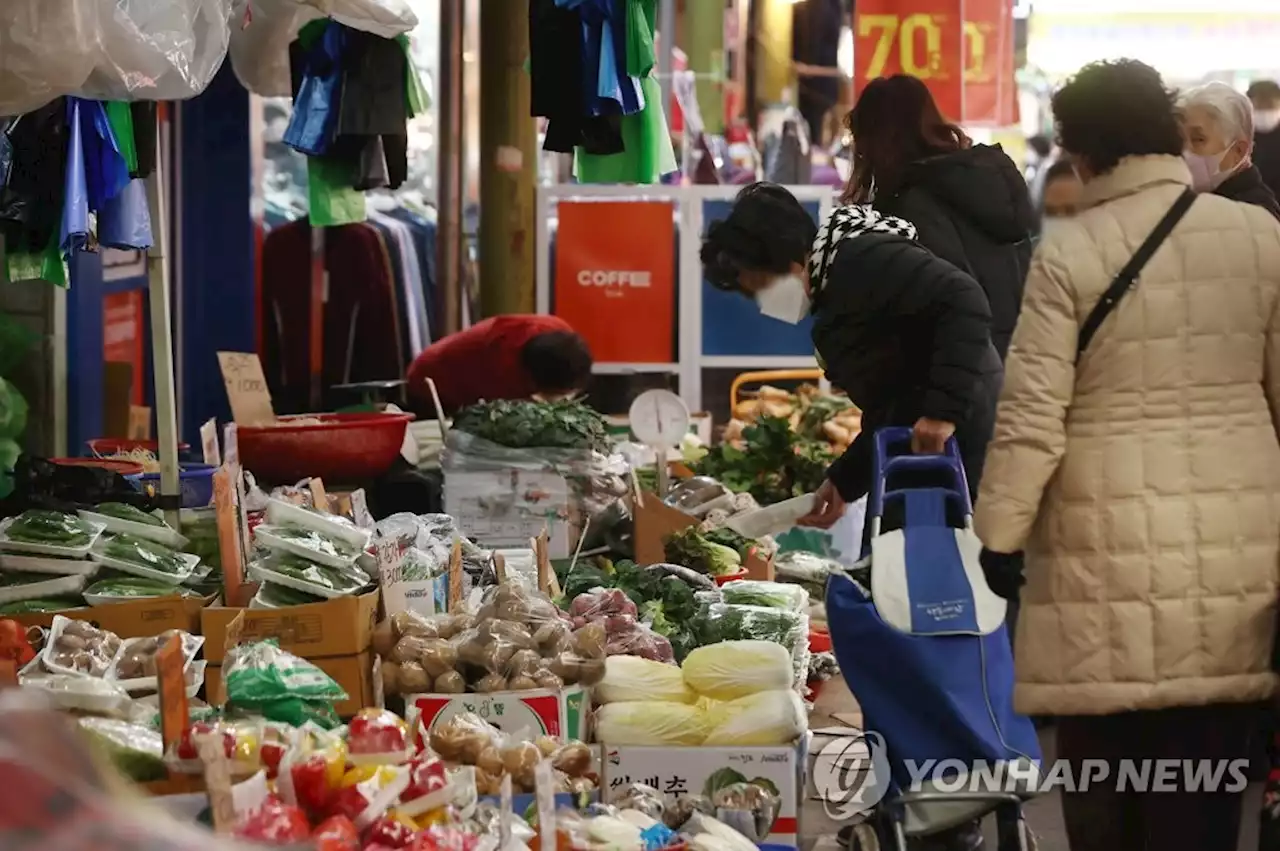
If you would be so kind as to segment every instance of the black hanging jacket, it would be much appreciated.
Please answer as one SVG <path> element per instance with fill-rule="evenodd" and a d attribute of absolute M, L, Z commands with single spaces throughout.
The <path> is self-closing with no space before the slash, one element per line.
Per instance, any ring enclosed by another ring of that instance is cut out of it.
<path fill-rule="evenodd" d="M 1025 279 L 1032 251 L 1031 238 L 1037 220 L 1024 177 L 999 146 L 975 145 L 970 148 L 918 161 L 907 166 L 901 185 L 890 195 L 876 197 L 874 205 L 880 212 L 905 219 L 916 226 L 921 244 L 974 278 L 986 293 L 992 315 L 991 338 L 1003 361 L 1019 314 Z"/>
<path fill-rule="evenodd" d="M 841 241 L 820 290 L 815 294 L 813 339 L 831 383 L 846 392 L 863 413 L 862 432 L 827 474 L 847 501 L 858 498 L 869 491 L 872 465 L 871 434 L 885 426 L 911 426 L 922 416 L 955 423 L 971 491 L 976 493 L 986 447 L 993 429 L 995 407 L 1003 375 L 1002 364 L 989 338 L 991 315 L 984 292 L 971 277 L 904 236 L 886 233 L 866 233 Z"/>

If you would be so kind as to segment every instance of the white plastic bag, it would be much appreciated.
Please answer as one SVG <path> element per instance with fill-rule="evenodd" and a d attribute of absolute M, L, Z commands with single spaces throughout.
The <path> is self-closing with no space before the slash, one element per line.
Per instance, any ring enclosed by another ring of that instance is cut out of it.
<path fill-rule="evenodd" d="M 594 697 L 599 704 L 646 700 L 688 704 L 695 702 L 698 697 L 686 685 L 680 667 L 631 655 L 615 655 L 605 659 L 605 676 L 594 688 Z"/>
<path fill-rule="evenodd" d="M 235 0 L 229 54 L 234 72 L 243 85 L 253 93 L 267 97 L 283 97 L 292 95 L 288 48 L 302 27 L 312 20 L 327 16 L 353 28 L 388 38 L 412 31 L 419 20 L 406 0 Z M 244 20 L 246 5 L 251 13 L 247 27 L 237 23 Z"/>
<path fill-rule="evenodd" d="M 204 91 L 222 64 L 229 44 L 232 0 L 96 0 L 99 4 L 99 49 L 94 70 L 81 88 L 73 93 L 84 97 L 105 100 L 175 100 L 192 98 Z"/>
<path fill-rule="evenodd" d="M 14 115 L 35 110 L 49 101 L 79 88 L 93 70 L 97 54 L 100 0 L 4 0 L 0 10 L 0 115 Z"/>
<path fill-rule="evenodd" d="M 793 690 L 783 689 L 759 693 L 722 704 L 717 718 L 719 722 L 711 731 L 704 742 L 705 746 L 768 746 L 785 744 L 793 741 L 807 730 L 807 714 L 803 702 Z"/>
<path fill-rule="evenodd" d="M 696 693 L 718 700 L 731 700 L 764 691 L 790 688 L 793 680 L 792 656 L 781 644 L 763 640 L 740 640 L 721 642 L 698 648 L 689 654 L 682 666 L 685 681 Z"/>

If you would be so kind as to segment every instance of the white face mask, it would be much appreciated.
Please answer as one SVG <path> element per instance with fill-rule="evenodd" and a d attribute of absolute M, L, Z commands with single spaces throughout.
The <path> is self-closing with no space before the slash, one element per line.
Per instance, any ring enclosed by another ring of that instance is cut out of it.
<path fill-rule="evenodd" d="M 1254 125 L 1256 133 L 1269 133 L 1276 129 L 1280 124 L 1280 109 L 1267 109 L 1265 110 L 1255 110 L 1254 115 Z"/>
<path fill-rule="evenodd" d="M 793 274 L 779 276 L 766 288 L 755 294 L 755 300 L 760 311 L 764 315 L 789 324 L 798 324 L 809 314 L 810 300 L 803 279 Z"/>
<path fill-rule="evenodd" d="M 1198 192 L 1210 192 L 1228 178 L 1234 170 L 1226 172 L 1221 171 L 1221 163 L 1230 149 L 1229 147 L 1217 155 L 1199 155 L 1187 151 L 1183 151 L 1183 158 L 1191 172 L 1193 180 L 1192 187 Z"/>

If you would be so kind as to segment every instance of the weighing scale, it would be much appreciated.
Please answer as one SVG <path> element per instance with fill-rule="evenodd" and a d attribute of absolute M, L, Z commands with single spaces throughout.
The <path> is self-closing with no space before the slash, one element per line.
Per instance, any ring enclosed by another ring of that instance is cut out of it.
<path fill-rule="evenodd" d="M 630 428 L 637 440 L 654 450 L 657 466 L 659 496 L 665 499 L 668 489 L 668 454 L 670 450 L 678 449 L 690 429 L 691 415 L 686 403 L 674 392 L 663 389 L 651 389 L 640 394 L 633 402 L 629 411 Z"/>

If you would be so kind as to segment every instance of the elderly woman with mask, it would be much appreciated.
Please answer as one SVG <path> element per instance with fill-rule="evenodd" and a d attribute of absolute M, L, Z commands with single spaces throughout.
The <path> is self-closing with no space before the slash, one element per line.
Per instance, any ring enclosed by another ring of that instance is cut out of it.
<path fill-rule="evenodd" d="M 1280 204 L 1251 159 L 1254 145 L 1254 120 L 1252 104 L 1247 97 L 1230 86 L 1219 82 L 1213 82 L 1185 91 L 1179 101 L 1185 145 L 1184 156 L 1193 178 L 1193 188 L 1198 192 L 1210 192 L 1230 199 L 1263 207 L 1280 219 Z"/>

